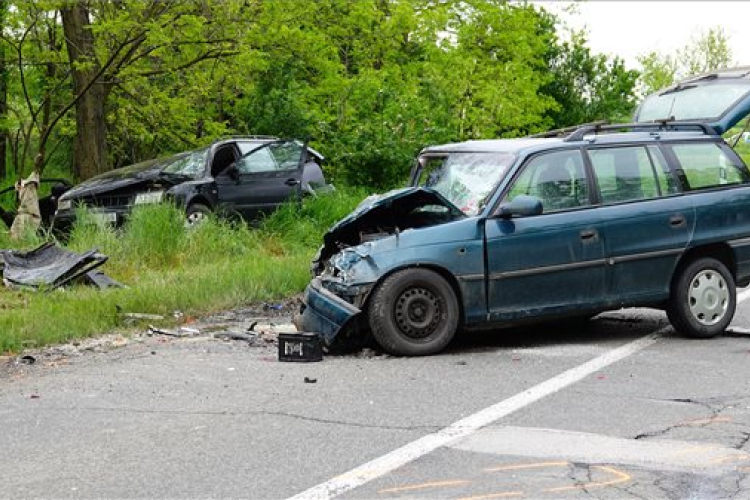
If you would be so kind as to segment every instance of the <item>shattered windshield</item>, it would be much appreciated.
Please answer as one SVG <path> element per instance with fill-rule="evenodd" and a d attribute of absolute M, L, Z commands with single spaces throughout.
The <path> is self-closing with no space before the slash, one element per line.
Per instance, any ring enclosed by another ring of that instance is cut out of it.
<path fill-rule="evenodd" d="M 482 153 L 476 153 L 455 153 L 436 155 L 424 155 L 419 159 L 421 167 L 418 185 L 433 189 L 441 194 L 467 215 L 472 216 L 480 212 L 494 188 L 503 177 L 516 156 L 509 153 L 486 152 Z"/>
<path fill-rule="evenodd" d="M 166 160 L 166 165 L 162 170 L 163 173 L 186 176 L 195 179 L 201 177 L 204 172 L 206 161 L 207 148 L 202 149 L 175 156 Z"/>
<path fill-rule="evenodd" d="M 720 117 L 737 101 L 750 91 L 750 81 L 744 80 L 711 85 L 690 84 L 670 89 L 660 94 L 656 94 L 649 97 L 644 101 L 638 115 L 638 121 L 642 122 L 667 119 L 673 117 L 677 120 L 696 120 Z"/>

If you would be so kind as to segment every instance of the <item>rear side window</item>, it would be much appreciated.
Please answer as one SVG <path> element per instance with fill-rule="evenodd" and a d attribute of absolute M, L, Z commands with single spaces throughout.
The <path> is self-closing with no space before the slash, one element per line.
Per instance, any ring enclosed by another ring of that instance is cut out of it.
<path fill-rule="evenodd" d="M 716 143 L 705 143 L 701 144 L 679 144 L 670 146 L 679 163 L 690 190 L 694 190 L 736 184 L 744 184 L 750 181 L 746 167 L 733 157 L 729 155 Z"/>
<path fill-rule="evenodd" d="M 600 192 L 602 203 L 607 204 L 654 198 L 676 192 L 675 184 L 670 174 L 666 169 L 666 163 L 658 149 L 642 147 L 625 147 L 589 150 L 589 155 Z"/>

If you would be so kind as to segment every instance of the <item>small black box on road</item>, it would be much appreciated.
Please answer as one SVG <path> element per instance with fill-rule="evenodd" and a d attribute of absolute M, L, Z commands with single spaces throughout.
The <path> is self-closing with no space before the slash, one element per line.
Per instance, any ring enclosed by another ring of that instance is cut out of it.
<path fill-rule="evenodd" d="M 321 339 L 316 333 L 280 333 L 278 336 L 278 357 L 279 361 L 292 362 L 313 362 L 322 360 L 322 346 Z"/>

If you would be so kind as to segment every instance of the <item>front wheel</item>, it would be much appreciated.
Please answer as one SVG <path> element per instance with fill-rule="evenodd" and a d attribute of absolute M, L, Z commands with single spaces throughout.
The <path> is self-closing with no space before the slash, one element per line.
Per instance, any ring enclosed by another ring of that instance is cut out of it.
<path fill-rule="evenodd" d="M 413 268 L 399 271 L 388 277 L 376 288 L 370 302 L 369 311 L 369 322 L 374 338 L 385 351 L 395 355 L 416 356 L 430 355 L 441 351 L 450 343 L 456 332 L 459 320 L 459 307 L 455 292 L 447 281 L 435 272 L 426 269 Z"/>
<path fill-rule="evenodd" d="M 203 222 L 208 218 L 211 213 L 210 207 L 199 203 L 194 203 L 189 206 L 186 212 L 186 217 L 185 226 L 189 228 L 197 226 Z"/>
<path fill-rule="evenodd" d="M 725 330 L 733 318 L 736 305 L 736 289 L 733 277 L 722 262 L 712 258 L 699 258 L 682 269 L 674 282 L 667 310 L 668 318 L 676 330 L 688 337 L 701 338 L 715 337 Z"/>

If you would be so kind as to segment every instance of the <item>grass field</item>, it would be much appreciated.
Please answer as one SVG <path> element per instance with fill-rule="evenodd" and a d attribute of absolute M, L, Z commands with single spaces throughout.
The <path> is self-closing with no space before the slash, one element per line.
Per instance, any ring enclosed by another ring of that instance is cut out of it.
<path fill-rule="evenodd" d="M 184 229 L 182 211 L 169 205 L 139 207 L 125 227 L 119 230 L 97 224 L 84 210 L 64 247 L 74 251 L 98 250 L 110 259 L 101 269 L 109 276 L 125 284 L 128 288 L 104 290 L 83 286 L 47 291 L 14 290 L 0 287 L 0 352 L 17 352 L 24 348 L 62 342 L 121 329 L 116 311 L 160 314 L 170 319 L 172 312 L 179 310 L 186 316 L 194 316 L 258 301 L 267 301 L 301 292 L 310 279 L 309 266 L 327 228 L 351 211 L 366 193 L 357 191 L 337 191 L 307 200 L 302 205 L 292 204 L 285 206 L 255 227 L 213 219 L 193 230 Z M 22 242 L 10 242 L 6 230 L 0 230 L 0 249 L 30 249 L 46 241 L 45 236 L 31 235 Z"/>

